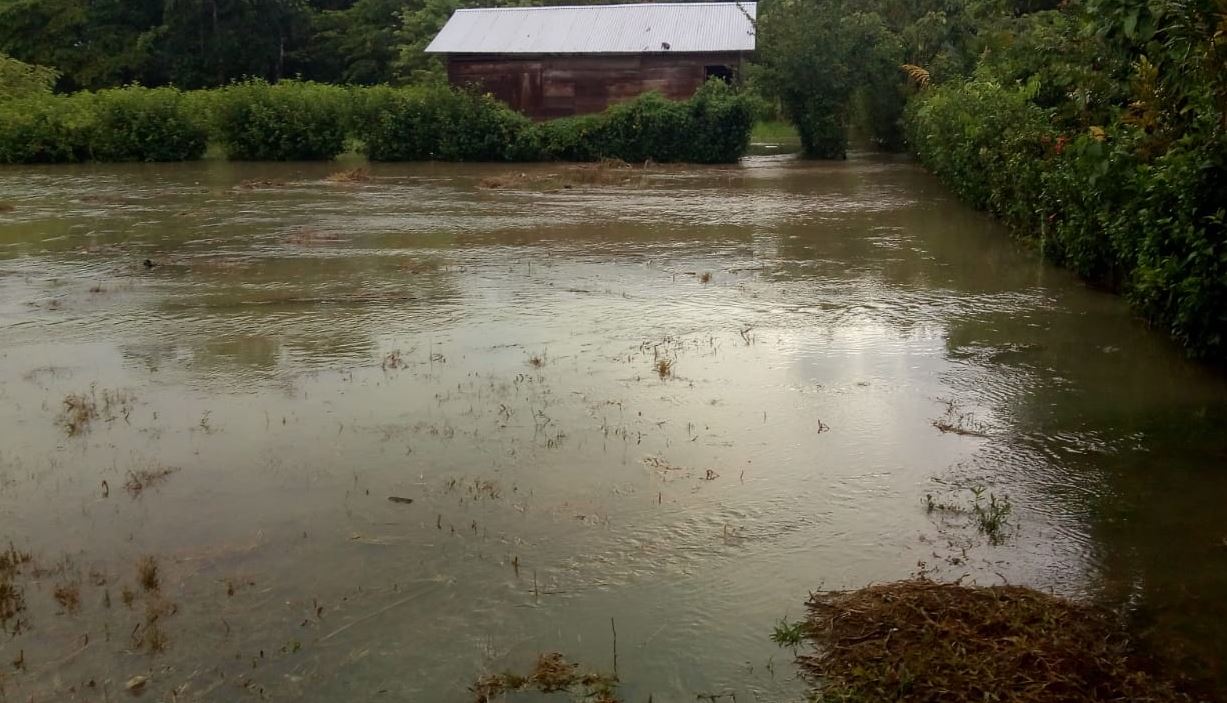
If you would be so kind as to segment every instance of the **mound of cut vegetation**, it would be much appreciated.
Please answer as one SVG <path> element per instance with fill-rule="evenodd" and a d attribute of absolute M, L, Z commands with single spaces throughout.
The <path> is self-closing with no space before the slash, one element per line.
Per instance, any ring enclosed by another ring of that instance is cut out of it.
<path fill-rule="evenodd" d="M 817 651 L 797 657 L 800 665 L 817 688 L 817 701 L 997 702 L 1008 703 L 1109 702 L 1163 702 L 1200 700 L 1183 693 L 1180 683 L 1158 673 L 1111 613 L 1021 586 L 974 587 L 919 579 L 871 586 L 858 590 L 814 593 L 807 604 L 808 615 L 801 632 Z"/>

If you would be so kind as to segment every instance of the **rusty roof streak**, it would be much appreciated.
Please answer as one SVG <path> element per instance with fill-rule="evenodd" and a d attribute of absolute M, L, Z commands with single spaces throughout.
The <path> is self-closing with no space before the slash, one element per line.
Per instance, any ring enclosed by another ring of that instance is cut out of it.
<path fill-rule="evenodd" d="M 703 3 L 656 3 L 607 5 L 460 9 L 456 11 L 426 49 L 426 53 L 539 54 L 726 52 L 755 50 L 754 28 L 749 17 L 756 17 L 756 2 L 707 2 Z"/>

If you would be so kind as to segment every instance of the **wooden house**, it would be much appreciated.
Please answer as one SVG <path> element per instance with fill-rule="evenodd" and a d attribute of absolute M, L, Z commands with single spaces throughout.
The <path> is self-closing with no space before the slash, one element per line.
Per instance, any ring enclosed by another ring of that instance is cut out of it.
<path fill-rule="evenodd" d="M 444 56 L 449 80 L 455 86 L 475 85 L 536 120 L 602 111 L 611 104 L 654 90 L 671 99 L 688 99 L 708 78 L 735 80 L 756 43 L 753 22 L 757 5 L 751 1 L 461 9 L 456 11 L 425 51 Z"/>

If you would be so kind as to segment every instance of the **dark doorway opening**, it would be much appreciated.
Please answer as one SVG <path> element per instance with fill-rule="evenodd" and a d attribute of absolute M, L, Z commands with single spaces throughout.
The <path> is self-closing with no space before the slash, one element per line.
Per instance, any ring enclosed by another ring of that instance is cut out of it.
<path fill-rule="evenodd" d="M 732 67 L 725 65 L 708 65 L 704 67 L 705 80 L 709 80 L 713 78 L 717 78 L 727 83 L 732 83 L 734 75 Z"/>

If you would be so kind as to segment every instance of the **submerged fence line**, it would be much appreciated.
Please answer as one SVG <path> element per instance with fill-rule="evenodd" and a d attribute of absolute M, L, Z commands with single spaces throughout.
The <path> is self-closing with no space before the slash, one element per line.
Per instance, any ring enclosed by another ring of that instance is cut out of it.
<path fill-rule="evenodd" d="M 534 123 L 489 95 L 438 85 L 403 87 L 348 87 L 299 81 L 267 82 L 251 80 L 216 89 L 194 91 L 136 86 L 63 95 L 41 94 L 0 103 L 0 163 L 14 164 L 95 161 L 182 161 L 203 158 L 209 143 L 218 145 L 230 160 L 328 160 L 355 146 L 376 161 L 590 161 L 608 158 L 637 161 L 716 163 L 737 161 L 747 149 L 754 120 L 753 100 L 716 80 L 706 84 L 688 101 L 671 101 L 651 92 L 597 114 Z"/>

